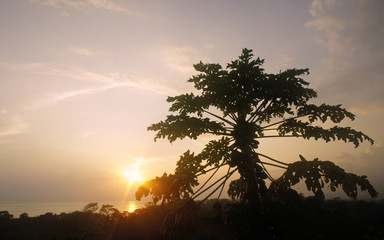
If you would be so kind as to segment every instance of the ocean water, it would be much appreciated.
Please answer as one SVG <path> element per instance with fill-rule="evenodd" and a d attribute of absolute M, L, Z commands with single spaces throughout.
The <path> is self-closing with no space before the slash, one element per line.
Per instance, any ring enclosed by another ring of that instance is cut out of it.
<path fill-rule="evenodd" d="M 125 211 L 132 212 L 137 209 L 144 207 L 146 202 L 132 201 L 62 201 L 40 202 L 35 202 L 0 202 L 0 211 L 8 211 L 11 215 L 12 213 L 14 218 L 18 218 L 22 213 L 27 213 L 31 217 L 39 216 L 48 213 L 60 214 L 61 213 L 70 213 L 76 211 L 80 211 L 89 203 L 93 202 L 97 202 L 100 207 L 105 204 L 111 205 L 115 208 L 122 212 Z"/>

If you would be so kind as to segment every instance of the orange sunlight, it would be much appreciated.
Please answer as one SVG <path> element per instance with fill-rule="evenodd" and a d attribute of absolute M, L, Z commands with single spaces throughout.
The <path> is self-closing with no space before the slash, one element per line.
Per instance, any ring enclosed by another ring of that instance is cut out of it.
<path fill-rule="evenodd" d="M 127 205 L 126 209 L 128 213 L 129 211 L 129 213 L 134 212 L 137 208 L 138 210 L 138 206 L 133 202 L 131 202 Z"/>
<path fill-rule="evenodd" d="M 135 163 L 126 165 L 120 173 L 128 182 L 128 192 L 132 185 L 141 184 L 145 181 L 144 177 L 142 176 L 143 174 L 142 170 L 140 170 L 140 168 L 142 165 L 142 158 L 135 158 Z"/>
<path fill-rule="evenodd" d="M 130 183 L 138 182 L 139 183 L 143 182 L 142 171 L 139 170 L 137 166 L 136 168 L 132 169 L 128 169 L 123 171 L 122 173 Z"/>

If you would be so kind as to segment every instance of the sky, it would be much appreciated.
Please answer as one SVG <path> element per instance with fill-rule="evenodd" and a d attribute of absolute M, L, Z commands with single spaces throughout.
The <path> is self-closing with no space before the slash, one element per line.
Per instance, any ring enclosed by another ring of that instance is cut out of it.
<path fill-rule="evenodd" d="M 384 6 L 383 0 L 257 0 L 208 0 L 203 1 L 167 0 L 131 1 L 125 0 L 0 0 L 0 201 L 95 200 L 133 200 L 138 183 L 128 181 L 124 176 L 124 171 L 141 170 L 143 179 L 149 180 L 165 172 L 172 173 L 179 156 L 188 149 L 198 152 L 210 138 L 204 137 L 197 141 L 183 140 L 171 144 L 165 140 L 153 141 L 155 133 L 145 130 L 149 125 L 166 118 L 169 106 L 165 98 L 194 90 L 187 81 L 194 73 L 193 64 L 200 62 L 226 64 L 240 55 L 243 48 L 253 49 L 255 55 L 265 59 L 266 72 L 275 73 L 290 68 L 310 68 L 310 74 L 304 78 L 319 93 L 315 103 L 341 104 L 356 115 L 356 120 L 344 123 L 365 133 L 376 141 L 371 147 L 367 142 L 356 148 L 351 144 L 308 141 L 295 139 L 267 140 L 260 142 L 260 152 L 287 162 L 297 161 L 299 153 L 309 159 L 331 160 L 349 172 L 367 176 L 379 193 L 384 194 L 384 134 L 382 123 L 384 112 Z M 271 170 L 277 178 L 282 171 Z M 330 193 L 327 197 L 337 196 Z"/>

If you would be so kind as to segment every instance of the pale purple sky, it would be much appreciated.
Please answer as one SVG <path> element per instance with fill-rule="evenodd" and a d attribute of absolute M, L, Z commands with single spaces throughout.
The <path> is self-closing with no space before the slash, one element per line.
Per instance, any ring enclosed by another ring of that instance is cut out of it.
<path fill-rule="evenodd" d="M 311 74 L 305 78 L 319 93 L 318 103 L 342 104 L 357 115 L 357 120 L 344 123 L 364 132 L 375 140 L 375 145 L 362 144 L 357 150 L 350 144 L 294 140 L 266 140 L 260 146 L 260 151 L 287 162 L 297 161 L 300 153 L 309 159 L 318 158 L 335 162 L 349 171 L 368 176 L 378 191 L 384 193 L 383 158 L 384 131 L 381 124 L 384 114 L 384 3 L 380 0 L 296 0 L 232 1 L 226 0 L 190 1 L 56 0 L 1 0 L 0 8 L 0 201 L 43 200 L 133 200 L 137 184 L 130 187 L 120 172 L 139 163 L 145 179 L 150 179 L 165 172 L 172 173 L 179 156 L 188 148 L 197 152 L 209 139 L 205 137 L 198 141 L 185 140 L 170 144 L 166 141 L 153 142 L 154 132 L 146 132 L 147 126 L 163 119 L 169 112 L 165 97 L 193 90 L 186 80 L 194 74 L 192 64 L 200 61 L 220 63 L 224 66 L 239 55 L 243 47 L 253 49 L 256 56 L 265 58 L 265 70 L 274 73 L 287 68 L 310 68 Z M 273 170 L 276 177 L 282 172 Z"/>

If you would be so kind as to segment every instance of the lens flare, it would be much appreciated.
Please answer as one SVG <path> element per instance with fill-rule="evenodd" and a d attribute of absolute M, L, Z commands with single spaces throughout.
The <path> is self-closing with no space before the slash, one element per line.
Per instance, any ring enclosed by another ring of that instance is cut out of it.
<path fill-rule="evenodd" d="M 136 168 L 132 169 L 128 169 L 123 171 L 122 173 L 130 183 L 139 182 L 140 184 L 143 180 L 142 173 L 137 166 Z"/>
<path fill-rule="evenodd" d="M 142 165 L 142 159 L 140 158 L 135 158 L 135 163 L 127 165 L 123 170 L 123 171 L 120 172 L 123 177 L 127 180 L 128 180 L 130 186 L 135 183 L 143 183 L 144 181 L 144 179 L 142 175 L 142 170 L 141 172 L 140 168 Z"/>

